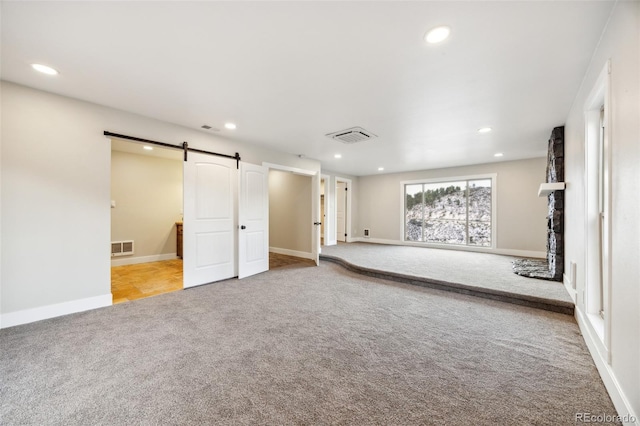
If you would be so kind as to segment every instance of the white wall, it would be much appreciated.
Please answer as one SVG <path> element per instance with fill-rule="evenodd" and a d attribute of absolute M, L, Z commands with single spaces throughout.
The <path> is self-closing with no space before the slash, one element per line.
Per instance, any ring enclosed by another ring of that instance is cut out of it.
<path fill-rule="evenodd" d="M 312 187 L 312 177 L 300 175 L 278 170 L 269 170 L 269 245 L 274 251 L 286 254 L 288 252 L 301 252 L 309 256 L 312 252 L 312 237 L 311 233 L 312 211 L 311 201 Z M 288 253 L 293 255 L 296 253 Z"/>
<path fill-rule="evenodd" d="M 3 224 L 1 269 L 2 297 L 0 308 L 2 327 L 110 304 L 110 141 L 102 135 L 104 130 L 180 145 L 185 140 L 191 147 L 231 154 L 239 152 L 243 161 L 260 164 L 264 161 L 318 172 L 321 166 L 316 161 L 268 150 L 257 146 L 235 142 L 198 131 L 125 112 L 28 88 L 2 81 L 2 220 Z"/>
<path fill-rule="evenodd" d="M 622 416 L 632 410 L 637 418 L 640 414 L 640 228 L 638 218 L 640 210 L 640 65 L 640 2 L 620 1 L 616 5 L 566 122 L 565 135 L 565 149 L 567 190 L 565 196 L 566 210 L 565 233 L 566 246 L 565 271 L 571 261 L 577 264 L 576 284 L 577 296 L 576 316 L 588 344 L 618 411 Z M 585 133 L 584 106 L 589 94 L 609 58 L 611 62 L 611 99 L 612 199 L 611 307 L 610 318 L 611 329 L 610 364 L 599 355 L 589 321 L 584 321 L 585 306 L 583 296 L 585 289 Z"/>
<path fill-rule="evenodd" d="M 516 254 L 544 256 L 546 252 L 547 206 L 547 197 L 537 197 L 538 186 L 546 180 L 546 157 L 526 160 L 499 162 L 479 165 L 401 173 L 375 175 L 360 177 L 358 196 L 360 235 L 363 228 L 369 228 L 372 240 L 386 240 L 390 242 L 401 242 L 403 238 L 401 227 L 403 215 L 401 181 L 438 178 L 457 177 L 497 173 L 497 210 L 496 251 L 509 252 Z"/>
<path fill-rule="evenodd" d="M 115 262 L 130 261 L 130 258 L 151 261 L 160 259 L 159 255 L 176 255 L 176 221 L 182 221 L 183 195 L 183 161 L 158 157 L 143 153 L 141 144 L 136 146 L 142 151 L 138 154 L 116 151 L 112 151 L 111 162 L 111 200 L 115 201 L 116 207 L 111 209 L 111 241 L 134 240 L 135 253 L 133 255 L 111 258 Z"/>

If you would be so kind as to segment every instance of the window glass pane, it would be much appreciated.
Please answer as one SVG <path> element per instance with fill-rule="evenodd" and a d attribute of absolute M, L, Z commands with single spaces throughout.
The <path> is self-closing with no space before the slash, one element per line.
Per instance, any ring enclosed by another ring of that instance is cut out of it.
<path fill-rule="evenodd" d="M 467 185 L 465 181 L 459 182 L 449 182 L 425 184 L 424 197 L 425 202 L 424 219 L 425 223 L 424 230 L 424 241 L 431 242 L 458 244 L 466 244 L 466 189 Z"/>
<path fill-rule="evenodd" d="M 491 222 L 485 222 L 469 221 L 469 245 L 484 246 L 491 247 Z"/>
<path fill-rule="evenodd" d="M 428 242 L 455 244 L 466 244 L 466 220 L 457 220 L 435 219 L 433 220 L 425 221 L 425 241 Z"/>
<path fill-rule="evenodd" d="M 458 244 L 490 247 L 492 243 L 491 239 L 492 211 L 492 178 L 405 185 L 405 239 L 409 241 L 420 241 L 445 244 Z"/>
<path fill-rule="evenodd" d="M 492 197 L 491 179 L 485 179 L 481 180 L 469 180 L 469 221 L 476 221 L 491 222 L 491 195 Z"/>
<path fill-rule="evenodd" d="M 423 184 L 415 184 L 413 185 L 405 185 L 405 237 L 407 241 L 422 241 L 423 218 L 424 212 L 423 196 L 422 192 L 423 188 Z"/>

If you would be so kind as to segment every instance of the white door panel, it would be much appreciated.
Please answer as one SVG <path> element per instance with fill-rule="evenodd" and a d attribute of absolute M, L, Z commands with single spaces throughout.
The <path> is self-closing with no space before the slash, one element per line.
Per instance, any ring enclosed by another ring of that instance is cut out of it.
<path fill-rule="evenodd" d="M 269 209 L 268 186 L 268 168 L 241 162 L 240 167 L 239 229 L 239 266 L 238 277 L 242 278 L 269 270 Z"/>
<path fill-rule="evenodd" d="M 185 288 L 230 278 L 235 275 L 235 199 L 237 191 L 237 179 L 236 162 L 229 159 L 196 153 L 189 153 L 188 161 L 184 163 L 184 178 L 183 271 Z"/>
<path fill-rule="evenodd" d="M 320 238 L 321 226 L 322 220 L 320 204 L 320 174 L 318 171 L 312 178 L 312 230 L 312 255 L 316 264 L 319 265 L 319 260 L 321 239 Z"/>

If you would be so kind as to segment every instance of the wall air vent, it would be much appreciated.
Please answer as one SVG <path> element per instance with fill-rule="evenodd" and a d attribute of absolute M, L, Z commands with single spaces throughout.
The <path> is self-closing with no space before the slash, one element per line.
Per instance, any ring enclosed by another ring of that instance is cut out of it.
<path fill-rule="evenodd" d="M 129 240 L 127 241 L 117 241 L 111 242 L 111 257 L 130 255 L 134 254 L 134 240 Z"/>
<path fill-rule="evenodd" d="M 347 129 L 340 131 L 326 134 L 327 137 L 340 141 L 346 144 L 351 144 L 372 139 L 377 137 L 376 135 L 360 127 L 355 127 Z"/>

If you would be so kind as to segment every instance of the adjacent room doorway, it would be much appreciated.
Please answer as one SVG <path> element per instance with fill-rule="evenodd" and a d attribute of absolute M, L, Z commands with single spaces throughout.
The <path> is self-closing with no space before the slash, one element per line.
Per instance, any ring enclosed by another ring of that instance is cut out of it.
<path fill-rule="evenodd" d="M 270 169 L 269 178 L 270 198 L 274 201 L 270 208 L 270 252 L 280 255 L 290 256 L 313 260 L 315 264 L 319 264 L 319 258 L 321 238 L 321 232 L 320 173 L 315 171 L 296 168 L 269 163 L 262 164 Z"/>
<path fill-rule="evenodd" d="M 189 151 L 186 160 L 183 151 L 159 146 L 164 144 L 151 141 L 147 144 L 116 138 L 111 138 L 112 154 L 112 205 L 112 266 L 111 275 L 113 302 L 118 303 L 142 298 L 234 277 L 242 278 L 268 270 L 268 168 L 241 162 L 239 158 L 212 153 Z"/>
<path fill-rule="evenodd" d="M 183 265 L 180 256 L 180 233 L 183 209 L 183 192 L 182 157 L 179 151 L 112 138 L 111 145 L 111 289 L 114 304 L 143 298 L 183 289 Z"/>

